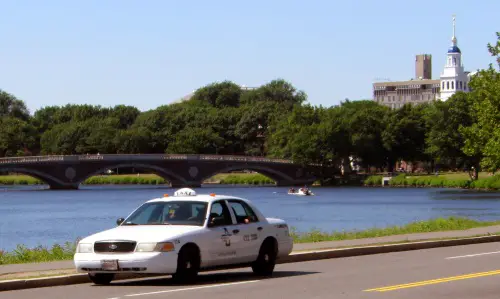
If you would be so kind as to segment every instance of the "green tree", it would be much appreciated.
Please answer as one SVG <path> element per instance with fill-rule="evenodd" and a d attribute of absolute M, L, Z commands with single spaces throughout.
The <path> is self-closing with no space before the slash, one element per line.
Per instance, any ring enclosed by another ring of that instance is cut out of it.
<path fill-rule="evenodd" d="M 371 100 L 364 100 L 360 101 L 347 101 L 341 104 L 343 110 L 342 114 L 344 130 L 348 132 L 350 138 L 349 142 L 352 147 L 349 153 L 356 158 L 355 162 L 366 169 L 368 169 L 372 166 L 380 169 L 386 166 L 386 158 L 388 154 L 382 140 L 382 133 L 386 127 L 385 118 L 390 112 L 389 108 L 381 105 Z"/>
<path fill-rule="evenodd" d="M 385 121 L 387 125 L 385 129 L 382 133 L 382 140 L 388 152 L 388 157 L 387 159 L 389 171 L 393 171 L 393 167 L 398 160 L 405 160 L 414 163 L 418 161 L 428 161 L 429 159 L 425 152 L 426 125 L 424 116 L 427 105 L 424 104 L 416 105 L 407 104 L 402 107 L 392 111 L 387 116 Z"/>
<path fill-rule="evenodd" d="M 110 109 L 92 105 L 86 104 L 80 105 L 72 104 L 68 104 L 63 106 L 56 110 L 52 116 L 52 120 L 55 125 L 70 122 L 75 122 L 85 121 L 94 118 L 104 118 L 109 115 Z"/>
<path fill-rule="evenodd" d="M 137 128 L 131 128 L 127 130 L 122 130 L 118 131 L 114 139 L 114 146 L 116 149 L 118 154 L 143 154 L 152 152 L 150 143 L 152 139 L 150 131 L 143 127 L 139 127 Z"/>
<path fill-rule="evenodd" d="M 260 103 L 258 102 L 267 102 L 271 101 L 279 104 L 282 110 L 290 112 L 294 106 L 304 104 L 307 100 L 306 92 L 297 90 L 292 84 L 282 79 L 277 79 L 255 89 L 252 89 L 243 93 L 240 100 L 242 105 L 255 105 Z"/>
<path fill-rule="evenodd" d="M 481 167 L 485 170 L 496 172 L 500 167 L 500 73 L 490 64 L 489 68 L 481 70 L 471 78 L 469 85 L 472 90 L 469 95 L 473 103 L 472 108 L 472 114 L 474 122 L 469 126 L 462 126 L 460 130 L 465 135 L 465 141 L 464 152 L 470 156 L 482 156 Z M 488 44 L 488 49 L 491 55 L 497 57 L 497 63 L 500 47 L 500 34 L 497 32 L 497 42 L 495 46 Z"/>
<path fill-rule="evenodd" d="M 235 126 L 235 133 L 243 142 L 245 149 L 245 154 L 255 156 L 262 156 L 266 154 L 265 146 L 268 130 L 271 123 L 276 119 L 274 116 L 278 109 L 276 103 L 268 101 L 269 102 L 264 102 L 243 108 L 243 112 L 241 118 Z"/>
<path fill-rule="evenodd" d="M 216 154 L 215 149 L 222 146 L 224 144 L 224 140 L 215 132 L 210 128 L 206 128 L 188 127 L 176 134 L 175 139 L 169 145 L 166 152 L 174 154 Z"/>
<path fill-rule="evenodd" d="M 17 99 L 15 96 L 0 89 L 0 117 L 12 117 L 20 119 L 24 121 L 29 121 L 30 115 L 25 103 L 21 100 Z"/>
<path fill-rule="evenodd" d="M 494 44 L 488 43 L 487 48 L 491 55 L 492 56 L 496 57 L 497 62 L 500 68 L 500 32 L 496 32 L 497 40 L 496 44 Z"/>
<path fill-rule="evenodd" d="M 327 128 L 324 124 L 318 123 L 311 124 L 313 125 L 300 127 L 297 133 L 293 135 L 288 146 L 291 154 L 290 157 L 295 163 L 299 163 L 305 165 L 315 163 L 327 165 L 330 164 L 331 156 L 331 150 L 329 146 Z"/>
<path fill-rule="evenodd" d="M 56 125 L 51 129 L 43 133 L 40 139 L 42 154 L 56 154 L 65 155 L 84 154 L 87 147 L 86 140 L 90 132 L 91 128 L 87 122 L 72 122 L 71 123 L 65 124 L 65 123 Z"/>
<path fill-rule="evenodd" d="M 429 106 L 425 115 L 425 119 L 428 127 L 426 137 L 426 152 L 439 164 L 447 165 L 452 168 L 463 167 L 467 169 L 473 167 L 478 171 L 481 157 L 477 155 L 473 156 L 466 155 L 462 150 L 465 144 L 465 137 L 459 130 L 461 126 L 470 126 L 473 124 L 472 113 L 472 105 L 473 103 L 467 93 L 462 92 L 458 92 L 444 102 L 438 101 Z M 477 172 L 470 177 L 477 178 Z"/>
<path fill-rule="evenodd" d="M 52 128 L 57 123 L 57 119 L 54 117 L 58 114 L 62 107 L 54 106 L 47 106 L 35 111 L 33 118 L 31 120 L 32 124 L 36 127 L 40 134 Z"/>
<path fill-rule="evenodd" d="M 15 156 L 30 155 L 29 149 L 34 145 L 35 139 L 35 129 L 27 122 L 15 117 L 7 116 L 2 116 L 0 119 L 0 157 L 9 156 Z"/>
<path fill-rule="evenodd" d="M 78 147 L 78 152 L 82 153 L 97 154 L 95 153 L 106 154 L 114 154 L 117 152 L 115 140 L 116 136 L 119 131 L 117 128 L 121 128 L 123 120 L 118 118 L 109 117 L 102 119 L 91 119 L 84 122 L 89 128 L 88 133 L 84 141 L 84 145 Z"/>
<path fill-rule="evenodd" d="M 119 120 L 118 125 L 117 123 L 117 128 L 122 129 L 126 129 L 130 127 L 135 121 L 138 116 L 139 116 L 140 112 L 136 107 L 123 105 L 117 105 L 111 109 L 110 114 L 109 112 L 109 117 L 116 118 Z"/>
<path fill-rule="evenodd" d="M 242 116 L 236 127 L 236 133 L 242 140 L 245 146 L 245 153 L 249 155 L 267 155 L 267 140 L 270 133 L 270 129 L 289 114 L 294 108 L 303 104 L 307 99 L 306 94 L 302 91 L 298 91 L 292 84 L 281 79 L 277 79 L 257 88 L 246 91 L 241 95 Z"/>
<path fill-rule="evenodd" d="M 149 153 L 164 153 L 169 143 L 174 139 L 176 134 L 185 127 L 186 123 L 190 121 L 185 116 L 186 110 L 183 105 L 178 104 L 159 106 L 158 108 L 141 113 L 136 119 L 131 128 L 138 130 L 141 132 L 147 131 L 148 133 L 143 136 L 150 136 L 149 149 Z"/>
<path fill-rule="evenodd" d="M 208 115 L 206 127 L 209 127 L 221 137 L 224 141 L 223 145 L 215 150 L 219 154 L 241 154 L 244 150 L 244 145 L 242 141 L 236 133 L 237 124 L 242 117 L 243 111 L 242 109 L 233 107 L 229 107 L 221 109 L 210 109 Z"/>
<path fill-rule="evenodd" d="M 190 102 L 203 105 L 207 104 L 213 107 L 219 108 L 228 107 L 238 107 L 240 103 L 240 96 L 242 92 L 241 88 L 236 84 L 232 82 L 228 81 L 219 82 L 213 83 L 198 89 L 195 92 L 189 101 Z"/>
<path fill-rule="evenodd" d="M 315 162 L 320 163 L 324 162 L 318 156 L 308 161 L 305 157 L 310 155 L 302 155 L 303 158 L 298 159 L 296 152 L 300 143 L 293 143 L 293 141 L 303 128 L 307 128 L 311 126 L 320 124 L 322 119 L 322 113 L 324 113 L 325 109 L 321 107 L 317 108 L 310 105 L 305 105 L 303 106 L 298 106 L 290 113 L 281 119 L 270 129 L 270 133 L 267 140 L 268 144 L 268 153 L 271 157 L 291 159 L 299 160 L 304 163 L 310 163 Z M 300 151 L 305 152 L 306 149 Z M 309 147 L 310 145 L 304 145 Z"/>

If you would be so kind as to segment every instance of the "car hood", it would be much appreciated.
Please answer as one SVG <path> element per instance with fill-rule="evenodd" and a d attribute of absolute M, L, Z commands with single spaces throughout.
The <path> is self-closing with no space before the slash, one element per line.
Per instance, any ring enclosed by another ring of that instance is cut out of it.
<path fill-rule="evenodd" d="M 203 229 L 202 227 L 194 226 L 168 225 L 127 225 L 125 226 L 121 226 L 94 234 L 83 239 L 81 242 L 90 242 L 112 240 L 128 240 L 140 242 L 159 242 L 179 237 L 186 234 L 198 231 Z"/>

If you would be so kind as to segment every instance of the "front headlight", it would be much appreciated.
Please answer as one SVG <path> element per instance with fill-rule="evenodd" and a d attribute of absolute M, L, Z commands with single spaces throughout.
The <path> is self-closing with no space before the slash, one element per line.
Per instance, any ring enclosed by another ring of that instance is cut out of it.
<path fill-rule="evenodd" d="M 139 243 L 136 248 L 136 252 L 165 252 L 174 251 L 175 247 L 173 243 L 169 242 L 161 242 L 159 243 Z"/>
<path fill-rule="evenodd" d="M 77 253 L 92 253 L 93 251 L 93 244 L 89 243 L 79 243 L 77 247 Z"/>

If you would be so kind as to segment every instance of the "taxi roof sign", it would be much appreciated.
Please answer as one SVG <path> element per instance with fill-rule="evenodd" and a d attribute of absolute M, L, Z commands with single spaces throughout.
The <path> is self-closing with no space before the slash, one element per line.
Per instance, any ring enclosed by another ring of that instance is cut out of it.
<path fill-rule="evenodd" d="M 193 190 L 189 188 L 184 188 L 177 190 L 174 194 L 174 196 L 196 196 L 196 192 Z"/>

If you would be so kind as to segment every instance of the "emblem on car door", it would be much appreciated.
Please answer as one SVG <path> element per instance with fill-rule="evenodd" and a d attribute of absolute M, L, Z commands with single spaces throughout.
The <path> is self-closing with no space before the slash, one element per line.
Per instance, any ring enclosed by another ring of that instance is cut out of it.
<path fill-rule="evenodd" d="M 229 247 L 231 244 L 230 235 L 231 237 L 231 235 L 227 229 L 228 228 L 224 228 L 224 233 L 221 237 L 221 239 L 225 242 L 225 246 Z"/>

